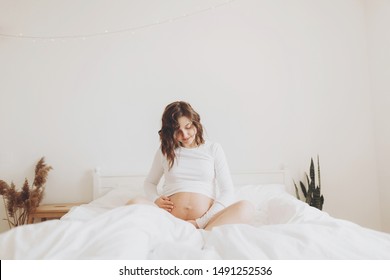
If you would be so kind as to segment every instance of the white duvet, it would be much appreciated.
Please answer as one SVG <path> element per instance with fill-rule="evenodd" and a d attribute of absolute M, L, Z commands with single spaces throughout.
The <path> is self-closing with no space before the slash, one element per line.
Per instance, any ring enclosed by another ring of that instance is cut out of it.
<path fill-rule="evenodd" d="M 88 204 L 74 208 L 60 220 L 53 220 L 35 224 L 22 226 L 6 232 L 0 235 L 0 259 L 286 259 L 390 259 L 390 235 L 365 228 L 344 220 L 336 219 L 298 200 L 284 191 L 282 186 L 244 186 L 238 189 L 237 194 L 238 199 L 250 199 L 256 206 L 256 218 L 253 225 L 226 225 L 214 228 L 212 231 L 198 230 L 190 224 L 174 217 L 167 212 L 156 207 L 145 205 L 122 206 L 129 196 L 120 191 L 114 191 Z"/>

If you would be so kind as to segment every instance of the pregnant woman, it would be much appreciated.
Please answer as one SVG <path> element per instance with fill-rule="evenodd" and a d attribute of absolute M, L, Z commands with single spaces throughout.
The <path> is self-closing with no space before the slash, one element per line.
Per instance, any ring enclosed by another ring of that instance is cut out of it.
<path fill-rule="evenodd" d="M 178 101 L 170 104 L 165 108 L 162 118 L 162 127 L 159 132 L 161 144 L 154 158 L 153 163 L 144 185 L 146 194 L 149 200 L 159 207 L 167 211 L 176 217 L 191 223 L 197 228 L 209 230 L 215 226 L 236 223 L 250 223 L 254 214 L 254 206 L 248 201 L 234 201 L 234 193 L 233 184 L 223 150 L 219 144 L 204 140 L 202 127 L 199 114 L 186 102 Z M 160 195 L 157 191 L 157 185 L 163 175 L 165 180 Z M 129 204 L 146 202 L 140 199 L 129 201 Z"/>

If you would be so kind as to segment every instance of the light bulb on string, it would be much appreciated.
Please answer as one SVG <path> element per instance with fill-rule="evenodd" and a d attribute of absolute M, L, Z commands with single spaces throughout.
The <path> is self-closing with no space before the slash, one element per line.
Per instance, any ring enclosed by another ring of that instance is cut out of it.
<path fill-rule="evenodd" d="M 0 37 L 7 38 L 27 39 L 31 40 L 35 43 L 37 40 L 48 41 L 52 42 L 59 41 L 63 42 L 67 40 L 80 39 L 84 42 L 88 38 L 98 37 L 123 33 L 129 33 L 133 36 L 138 31 L 167 23 L 170 23 L 178 21 L 188 17 L 193 16 L 212 10 L 225 6 L 239 0 L 228 0 L 216 5 L 206 8 L 202 9 L 198 8 L 198 9 L 194 11 L 189 13 L 185 13 L 179 16 L 173 17 L 164 20 L 160 20 L 151 23 L 133 27 L 116 30 L 111 31 L 107 28 L 100 32 L 86 34 L 74 35 L 61 35 L 45 36 L 41 36 L 25 35 L 22 31 L 16 35 L 12 34 L 0 33 Z"/>

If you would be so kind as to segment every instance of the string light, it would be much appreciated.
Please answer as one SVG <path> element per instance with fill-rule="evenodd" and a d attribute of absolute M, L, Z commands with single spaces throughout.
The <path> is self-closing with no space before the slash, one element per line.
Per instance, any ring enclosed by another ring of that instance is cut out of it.
<path fill-rule="evenodd" d="M 34 43 L 38 40 L 47 40 L 53 42 L 57 40 L 63 41 L 67 39 L 80 39 L 85 40 L 88 38 L 119 34 L 122 33 L 127 33 L 134 34 L 141 30 L 150 28 L 159 25 L 176 22 L 177 21 L 200 14 L 226 6 L 238 0 L 229 0 L 216 5 L 202 9 L 197 10 L 189 13 L 182 14 L 182 15 L 158 21 L 151 23 L 138 26 L 121 29 L 111 31 L 107 29 L 101 32 L 91 33 L 87 34 L 73 35 L 64 35 L 46 36 L 42 36 L 26 35 L 22 33 L 17 34 L 10 34 L 0 33 L 0 37 L 6 38 L 21 39 L 31 39 Z"/>

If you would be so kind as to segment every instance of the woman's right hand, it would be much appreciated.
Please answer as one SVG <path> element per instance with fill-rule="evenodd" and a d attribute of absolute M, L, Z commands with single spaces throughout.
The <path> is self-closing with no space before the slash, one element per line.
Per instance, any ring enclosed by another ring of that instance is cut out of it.
<path fill-rule="evenodd" d="M 170 198 L 166 196 L 160 196 L 160 197 L 156 199 L 154 203 L 160 208 L 161 208 L 169 212 L 171 212 L 174 206 L 172 201 L 170 201 Z"/>

